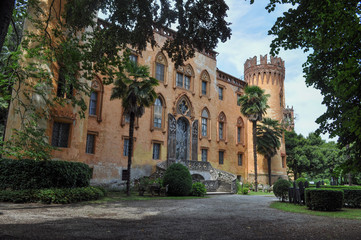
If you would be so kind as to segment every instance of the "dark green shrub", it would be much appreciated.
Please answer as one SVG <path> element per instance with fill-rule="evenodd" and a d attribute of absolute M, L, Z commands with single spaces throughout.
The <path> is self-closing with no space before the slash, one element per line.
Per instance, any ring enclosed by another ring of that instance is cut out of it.
<path fill-rule="evenodd" d="M 97 187 L 90 187 L 77 188 L 59 189 L 48 189 L 26 190 L 14 190 L 16 191 L 4 190 L 0 191 L 0 201 L 3 202 L 26 203 L 27 202 L 40 202 L 49 204 L 53 203 L 58 204 L 64 204 L 77 202 L 91 200 L 95 200 L 100 198 L 104 196 L 103 191 Z"/>
<path fill-rule="evenodd" d="M 242 185 L 241 185 L 239 180 L 237 178 L 236 181 L 236 192 L 237 194 L 241 194 L 242 192 Z"/>
<path fill-rule="evenodd" d="M 179 163 L 175 163 L 170 166 L 166 171 L 163 178 L 165 187 L 167 184 L 168 186 L 168 194 L 174 196 L 188 196 L 191 191 L 192 187 L 192 179 L 189 171 L 188 168 L 183 165 Z"/>
<path fill-rule="evenodd" d="M 78 162 L 56 161 L 37 161 L 26 159 L 22 160 L 4 159 L 0 159 L 0 189 L 10 189 L 14 190 L 35 189 L 60 188 L 66 188 L 85 187 L 89 186 L 90 180 L 92 176 L 92 169 L 86 164 Z"/>
<path fill-rule="evenodd" d="M 306 205 L 309 209 L 313 210 L 328 211 L 334 211 L 342 208 L 343 204 L 343 202 L 344 194 L 342 190 L 324 189 L 313 189 L 307 188 L 309 189 L 305 189 Z"/>
<path fill-rule="evenodd" d="M 198 196 L 203 197 L 206 193 L 207 192 L 206 188 L 204 184 L 200 182 L 195 182 L 194 184 L 193 182 L 192 188 L 191 195 L 196 196 Z"/>
<path fill-rule="evenodd" d="M 284 201 L 288 199 L 288 190 L 290 186 L 290 182 L 284 179 L 278 179 L 274 184 L 273 189 L 275 196 L 279 198 L 282 201 Z"/>
<path fill-rule="evenodd" d="M 242 194 L 244 195 L 248 195 L 249 193 L 249 188 L 245 187 L 242 189 Z"/>
<path fill-rule="evenodd" d="M 344 193 L 344 205 L 345 207 L 356 208 L 361 208 L 361 189 L 355 189 L 349 188 L 351 189 L 342 189 Z"/>

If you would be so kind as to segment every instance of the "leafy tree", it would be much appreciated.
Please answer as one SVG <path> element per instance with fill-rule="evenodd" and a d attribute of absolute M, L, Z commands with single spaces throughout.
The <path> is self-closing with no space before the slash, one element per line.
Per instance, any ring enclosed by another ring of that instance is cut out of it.
<path fill-rule="evenodd" d="M 129 60 L 129 56 L 127 56 L 128 62 L 126 62 L 124 72 L 123 71 L 119 73 L 119 78 L 115 81 L 111 96 L 111 100 L 118 99 L 122 99 L 122 105 L 125 114 L 129 114 L 130 118 L 129 127 L 129 134 L 128 157 L 128 165 L 127 169 L 128 173 L 127 178 L 127 195 L 130 196 L 130 181 L 132 157 L 133 147 L 134 125 L 136 116 L 139 119 L 144 113 L 145 107 L 150 107 L 154 102 L 157 96 L 156 92 L 154 91 L 154 87 L 158 85 L 158 81 L 156 79 L 149 76 L 149 71 L 147 66 L 141 66 L 134 62 Z"/>
<path fill-rule="evenodd" d="M 271 161 L 272 157 L 276 155 L 277 153 L 278 148 L 279 150 L 281 144 L 280 139 L 282 136 L 283 130 L 281 126 L 277 120 L 274 120 L 270 118 L 264 118 L 261 123 L 263 123 L 261 125 L 257 125 L 257 152 L 261 154 L 267 159 L 268 169 L 269 185 L 272 185 L 271 178 Z"/>
<path fill-rule="evenodd" d="M 262 116 L 266 113 L 266 109 L 269 108 L 267 101 L 270 95 L 264 93 L 266 92 L 257 86 L 245 86 L 245 94 L 238 100 L 241 106 L 240 110 L 243 115 L 248 117 L 248 118 L 252 123 L 253 146 L 254 160 L 255 182 L 255 191 L 257 192 L 258 188 L 257 173 L 257 153 L 256 149 L 257 141 L 257 121 L 262 121 Z"/>
<path fill-rule="evenodd" d="M 350 146 L 356 157 L 347 162 L 351 167 L 361 170 L 361 66 L 361 5 L 359 0 L 336 0 L 332 1 L 324 0 L 316 1 L 294 0 L 271 0 L 267 7 L 269 12 L 273 11 L 278 3 L 287 4 L 291 3 L 293 7 L 279 17 L 269 32 L 277 37 L 271 42 L 271 54 L 277 54 L 281 48 L 288 49 L 302 48 L 305 52 L 310 51 L 306 62 L 303 66 L 307 85 L 312 86 L 320 90 L 327 109 L 316 121 L 320 126 L 318 131 L 323 133 L 329 132 L 331 137 L 339 136 L 338 141 L 342 147 Z"/>
<path fill-rule="evenodd" d="M 287 159 L 286 159 L 288 167 L 293 174 L 295 180 L 304 173 L 308 171 L 310 164 L 310 160 L 304 155 L 303 148 L 306 144 L 306 140 L 300 133 L 299 135 L 294 131 L 288 132 L 290 131 L 285 131 L 285 144 L 287 155 Z"/>

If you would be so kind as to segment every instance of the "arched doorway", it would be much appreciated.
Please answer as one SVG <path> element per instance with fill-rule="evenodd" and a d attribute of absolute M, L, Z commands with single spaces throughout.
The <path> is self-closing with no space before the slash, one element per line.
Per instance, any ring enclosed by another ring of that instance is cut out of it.
<path fill-rule="evenodd" d="M 176 130 L 176 160 L 180 161 L 189 159 L 190 138 L 190 129 L 188 120 L 184 117 L 180 117 L 177 121 Z"/>

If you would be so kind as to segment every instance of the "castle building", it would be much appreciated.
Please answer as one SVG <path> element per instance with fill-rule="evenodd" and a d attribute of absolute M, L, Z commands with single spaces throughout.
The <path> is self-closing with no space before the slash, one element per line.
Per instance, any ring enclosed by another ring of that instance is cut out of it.
<path fill-rule="evenodd" d="M 93 183 L 116 187 L 125 182 L 121 179 L 126 174 L 128 154 L 133 154 L 132 179 L 150 175 L 167 162 L 182 161 L 191 169 L 194 176 L 206 180 L 217 178 L 210 169 L 218 169 L 218 175 L 230 173 L 243 181 L 254 182 L 254 173 L 252 135 L 252 123 L 240 113 L 239 97 L 244 93 L 244 88 L 247 84 L 259 86 L 271 95 L 268 102 L 270 109 L 266 111 L 268 117 L 282 121 L 286 115 L 293 118 L 293 109 L 286 109 L 284 84 L 285 72 L 284 61 L 280 58 L 272 56 L 268 62 L 267 55 L 261 56 L 259 64 L 256 57 L 247 60 L 244 65 L 244 80 L 237 78 L 218 69 L 217 64 L 216 53 L 196 52 L 194 58 L 188 60 L 183 66 L 175 68 L 174 63 L 157 47 L 153 48 L 149 47 L 140 55 L 135 53 L 131 55 L 131 60 L 143 65 L 149 66 L 150 74 L 160 82 L 155 89 L 158 96 L 153 106 L 145 110 L 145 114 L 135 121 L 134 148 L 132 153 L 128 153 L 129 136 L 129 118 L 122 109 L 121 100 L 109 100 L 113 85 L 103 85 L 100 74 L 90 83 L 93 90 L 90 97 L 83 96 L 89 106 L 85 118 L 80 118 L 71 106 L 58 107 L 51 117 L 45 124 L 51 145 L 58 147 L 61 151 L 52 151 L 53 159 L 84 162 L 93 168 Z M 287 177 L 286 168 L 286 151 L 283 137 L 281 147 L 277 155 L 272 158 L 272 181 Z M 258 178 L 260 183 L 268 183 L 267 159 L 258 154 Z M 154 33 L 157 42 L 160 47 L 174 32 L 166 29 L 156 29 Z M 11 105 L 6 139 L 9 139 L 12 128 L 18 126 L 16 114 Z M 54 74 L 54 78 L 60 78 L 59 74 Z M 65 94 L 58 91 L 57 94 Z M 207 169 L 207 173 L 201 170 Z"/>

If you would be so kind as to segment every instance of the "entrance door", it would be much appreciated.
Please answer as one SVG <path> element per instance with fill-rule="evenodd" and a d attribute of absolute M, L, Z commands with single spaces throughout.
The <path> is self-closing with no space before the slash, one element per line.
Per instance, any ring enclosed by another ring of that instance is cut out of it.
<path fill-rule="evenodd" d="M 176 135 L 176 159 L 179 161 L 184 160 L 188 160 L 189 146 L 189 137 L 190 133 L 189 128 L 189 124 L 187 119 L 183 117 L 182 117 L 177 120 Z"/>

